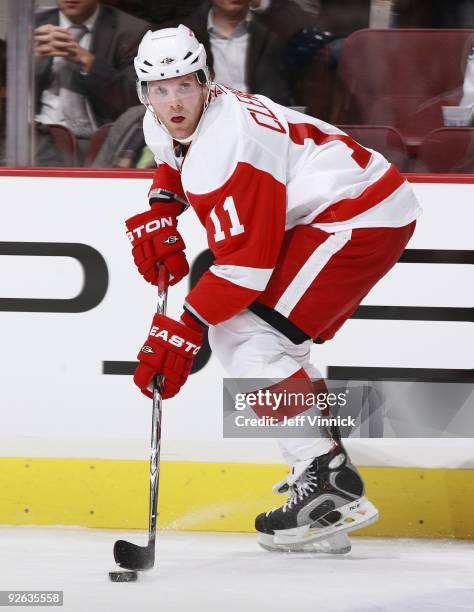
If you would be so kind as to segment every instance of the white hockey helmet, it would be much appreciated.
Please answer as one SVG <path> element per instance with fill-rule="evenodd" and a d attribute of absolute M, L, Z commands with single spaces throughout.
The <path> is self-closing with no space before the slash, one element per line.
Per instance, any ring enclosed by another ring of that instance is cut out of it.
<path fill-rule="evenodd" d="M 198 42 L 193 32 L 182 24 L 175 28 L 165 28 L 154 32 L 148 31 L 144 36 L 139 46 L 137 55 L 134 60 L 134 65 L 138 80 L 137 86 L 139 98 L 145 105 L 149 105 L 145 95 L 146 85 L 149 81 L 161 80 L 195 73 L 200 84 L 210 85 L 209 69 L 206 63 L 206 53 L 203 45 Z"/>

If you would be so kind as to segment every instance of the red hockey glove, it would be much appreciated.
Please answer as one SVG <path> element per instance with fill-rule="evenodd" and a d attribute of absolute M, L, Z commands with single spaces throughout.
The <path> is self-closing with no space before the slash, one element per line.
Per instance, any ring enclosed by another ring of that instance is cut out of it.
<path fill-rule="evenodd" d="M 198 326 L 194 329 L 183 323 L 174 320 L 164 315 L 155 314 L 148 338 L 138 355 L 139 362 L 134 375 L 134 382 L 146 396 L 152 397 L 152 390 L 153 378 L 158 374 L 164 375 L 163 399 L 170 398 L 177 394 L 185 382 L 191 370 L 194 358 L 201 347 L 203 339 L 203 331 L 198 330 Z"/>
<path fill-rule="evenodd" d="M 171 205 L 158 204 L 149 211 L 133 216 L 126 221 L 127 235 L 132 245 L 132 252 L 135 263 L 141 275 L 153 285 L 157 285 L 158 279 L 157 263 L 162 263 L 168 271 L 170 276 L 169 284 L 174 285 L 189 273 L 189 266 L 184 253 L 185 244 L 177 228 L 176 209 Z"/>

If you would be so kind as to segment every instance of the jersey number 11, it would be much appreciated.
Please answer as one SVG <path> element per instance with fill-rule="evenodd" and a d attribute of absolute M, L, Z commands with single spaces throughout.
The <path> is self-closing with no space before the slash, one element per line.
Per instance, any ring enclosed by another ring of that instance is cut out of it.
<path fill-rule="evenodd" d="M 239 235 L 245 231 L 244 225 L 241 224 L 235 205 L 234 201 L 232 196 L 228 196 L 223 205 L 223 209 L 228 213 L 231 223 L 229 230 L 231 236 Z M 221 223 L 214 207 L 210 214 L 210 218 L 215 228 L 214 241 L 217 242 L 224 240 L 226 238 L 226 234 L 222 229 Z"/>

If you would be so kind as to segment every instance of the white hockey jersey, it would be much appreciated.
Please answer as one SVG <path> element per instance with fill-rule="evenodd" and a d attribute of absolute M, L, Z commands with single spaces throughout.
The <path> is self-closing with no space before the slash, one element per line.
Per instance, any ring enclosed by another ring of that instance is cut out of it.
<path fill-rule="evenodd" d="M 334 126 L 277 104 L 264 96 L 248 94 L 215 84 L 212 91 L 211 101 L 184 159 L 175 157 L 173 141 L 147 112 L 144 119 L 145 141 L 154 154 L 157 165 L 152 188 L 160 187 L 172 190 L 188 200 L 195 210 L 208 235 L 208 243 L 216 258 L 215 263 L 188 295 L 186 307 L 206 324 L 214 324 L 227 319 L 248 306 L 265 288 L 276 264 L 285 230 L 301 224 L 310 225 L 331 233 L 349 229 L 375 227 L 400 227 L 413 221 L 421 212 L 411 187 L 395 167 L 377 152 L 363 147 Z"/>

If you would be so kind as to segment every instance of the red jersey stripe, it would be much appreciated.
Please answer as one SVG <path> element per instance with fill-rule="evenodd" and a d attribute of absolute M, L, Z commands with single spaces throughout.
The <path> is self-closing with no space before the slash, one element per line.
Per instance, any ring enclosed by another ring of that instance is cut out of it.
<path fill-rule="evenodd" d="M 372 154 L 349 136 L 344 134 L 328 134 L 318 129 L 315 125 L 306 123 L 296 124 L 289 123 L 289 133 L 290 137 L 295 144 L 303 145 L 305 139 L 310 139 L 314 141 L 316 145 L 323 145 L 333 141 L 340 141 L 347 145 L 352 151 L 351 156 L 358 165 L 365 169 L 369 163 Z"/>
<path fill-rule="evenodd" d="M 347 198 L 334 203 L 313 219 L 312 224 L 318 223 L 334 223 L 346 221 L 366 211 L 380 203 L 389 196 L 405 182 L 404 178 L 392 163 L 388 170 L 376 182 L 369 186 L 356 198 Z"/>

